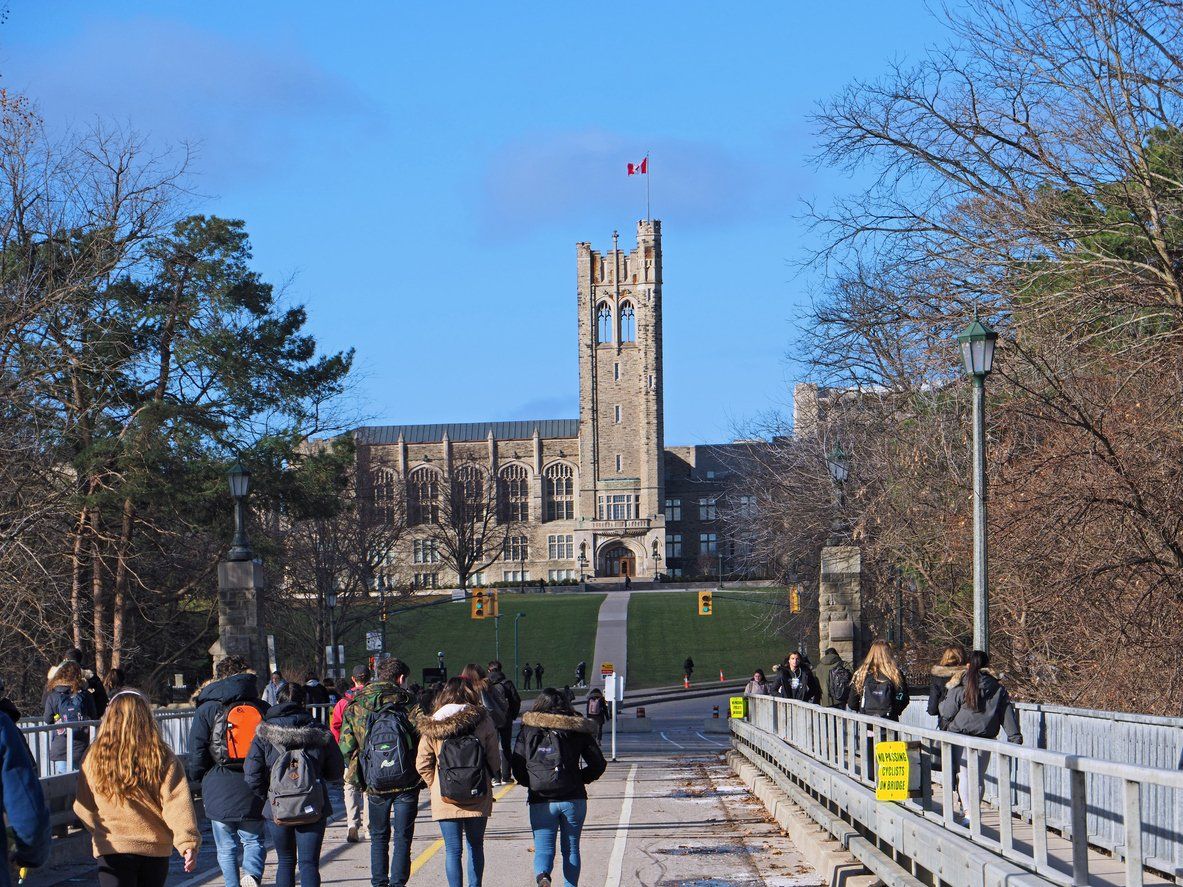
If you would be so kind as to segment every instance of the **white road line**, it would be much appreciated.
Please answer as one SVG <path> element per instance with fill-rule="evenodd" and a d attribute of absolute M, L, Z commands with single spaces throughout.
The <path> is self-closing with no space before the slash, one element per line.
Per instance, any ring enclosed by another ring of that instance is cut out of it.
<path fill-rule="evenodd" d="M 729 745 L 725 743 L 721 743 L 710 739 L 706 736 L 700 732 L 696 732 L 696 736 L 709 743 L 718 747 L 729 747 Z"/>
<path fill-rule="evenodd" d="M 668 742 L 676 747 L 683 750 L 686 746 L 684 746 L 670 739 L 666 736 L 665 732 L 661 732 L 660 735 L 662 739 Z"/>
<path fill-rule="evenodd" d="M 605 887 L 620 887 L 624 857 L 628 836 L 628 832 L 635 789 L 635 781 L 638 765 L 632 764 L 626 783 L 620 815 L 616 831 L 605 883 Z"/>

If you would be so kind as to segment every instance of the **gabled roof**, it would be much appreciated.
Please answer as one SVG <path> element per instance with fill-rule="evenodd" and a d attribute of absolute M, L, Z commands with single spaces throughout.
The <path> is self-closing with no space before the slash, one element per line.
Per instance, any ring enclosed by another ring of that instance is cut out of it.
<path fill-rule="evenodd" d="M 397 444 L 400 433 L 407 444 L 437 443 L 442 441 L 445 431 L 451 442 L 487 440 L 490 430 L 497 440 L 528 440 L 532 438 L 536 429 L 541 439 L 573 439 L 579 437 L 579 419 L 546 419 L 491 422 L 369 426 L 358 428 L 355 432 L 355 441 L 361 445 Z"/>

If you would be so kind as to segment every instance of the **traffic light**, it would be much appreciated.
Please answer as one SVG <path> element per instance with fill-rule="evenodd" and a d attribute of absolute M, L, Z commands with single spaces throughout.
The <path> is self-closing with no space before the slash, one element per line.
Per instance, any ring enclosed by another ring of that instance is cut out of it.
<path fill-rule="evenodd" d="M 800 584 L 793 584 L 789 590 L 789 607 L 791 613 L 799 613 L 801 609 Z"/>
<path fill-rule="evenodd" d="M 489 615 L 488 600 L 484 589 L 474 589 L 471 598 L 471 619 L 484 619 Z"/>
<path fill-rule="evenodd" d="M 486 615 L 490 618 L 494 618 L 499 616 L 499 591 L 496 589 L 490 589 L 486 594 L 487 600 Z"/>
<path fill-rule="evenodd" d="M 713 592 L 709 591 L 700 591 L 698 594 L 698 615 L 703 616 L 709 616 L 713 615 Z"/>

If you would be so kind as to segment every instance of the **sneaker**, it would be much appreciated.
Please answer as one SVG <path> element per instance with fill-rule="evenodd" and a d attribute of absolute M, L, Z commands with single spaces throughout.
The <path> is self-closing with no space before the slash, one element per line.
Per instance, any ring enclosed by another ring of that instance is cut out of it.
<path fill-rule="evenodd" d="M 360 839 L 359 836 L 359 828 L 356 826 L 350 825 L 347 831 L 347 843 L 358 843 Z"/>
<path fill-rule="evenodd" d="M 491 779 L 491 785 L 494 787 L 498 787 L 502 785 L 502 781 L 498 778 Z"/>
<path fill-rule="evenodd" d="M 545 874 L 541 874 L 536 877 L 537 887 L 551 887 L 551 879 L 549 875 Z"/>
<path fill-rule="evenodd" d="M 240 880 L 241 887 L 261 887 L 261 883 L 260 879 L 248 873 L 241 873 Z"/>

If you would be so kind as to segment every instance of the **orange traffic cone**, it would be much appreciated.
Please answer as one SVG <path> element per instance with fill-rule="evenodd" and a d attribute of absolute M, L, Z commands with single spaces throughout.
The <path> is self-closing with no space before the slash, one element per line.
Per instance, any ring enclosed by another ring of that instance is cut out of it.
<path fill-rule="evenodd" d="M 690 689 L 690 684 L 689 675 L 684 675 L 684 689 Z"/>
<path fill-rule="evenodd" d="M 720 669 L 719 674 L 719 679 L 720 683 L 725 681 L 723 669 Z"/>

